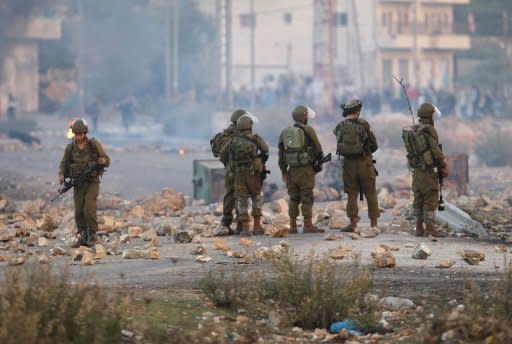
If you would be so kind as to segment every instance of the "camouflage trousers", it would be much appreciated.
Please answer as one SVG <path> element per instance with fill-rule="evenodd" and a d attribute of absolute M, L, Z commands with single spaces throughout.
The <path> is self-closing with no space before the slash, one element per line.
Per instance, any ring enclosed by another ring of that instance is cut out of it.
<path fill-rule="evenodd" d="M 300 206 L 300 210 L 304 218 L 310 218 L 313 214 L 314 195 L 313 190 L 315 186 L 315 173 L 311 165 L 306 166 L 290 168 L 287 175 L 289 176 L 287 185 L 288 193 L 290 199 L 289 204 L 289 217 L 292 218 L 299 216 L 299 204 Z"/>
<path fill-rule="evenodd" d="M 262 186 L 259 173 L 248 173 L 237 173 L 235 176 L 235 195 L 239 220 L 243 222 L 249 221 L 249 198 L 252 202 L 252 217 L 258 217 L 262 215 L 263 198 L 262 193 Z"/>
<path fill-rule="evenodd" d="M 439 188 L 437 172 L 432 168 L 424 170 L 420 169 L 415 169 L 413 172 L 413 176 L 412 187 L 414 198 L 413 204 L 414 214 L 418 222 L 424 222 L 427 224 L 434 224 L 435 212 L 438 206 Z"/>
<path fill-rule="evenodd" d="M 75 212 L 75 220 L 78 231 L 81 235 L 87 234 L 87 229 L 91 235 L 96 233 L 98 229 L 97 216 L 97 199 L 99 192 L 99 180 L 95 180 L 93 181 L 84 183 L 79 186 L 74 188 L 73 193 Z"/>
<path fill-rule="evenodd" d="M 346 211 L 349 218 L 358 218 L 358 197 L 361 190 L 366 199 L 368 207 L 368 217 L 371 219 L 377 219 L 380 215 L 378 204 L 376 188 L 376 172 L 371 157 L 366 157 L 359 159 L 344 159 L 343 168 L 343 173 L 344 191 L 347 195 L 347 207 Z"/>
<path fill-rule="evenodd" d="M 225 171 L 224 186 L 225 184 L 225 194 L 223 200 L 223 211 L 222 224 L 228 226 L 232 225 L 233 219 L 233 212 L 235 209 L 236 204 L 235 199 L 235 179 L 234 174 L 231 168 L 226 168 Z"/>

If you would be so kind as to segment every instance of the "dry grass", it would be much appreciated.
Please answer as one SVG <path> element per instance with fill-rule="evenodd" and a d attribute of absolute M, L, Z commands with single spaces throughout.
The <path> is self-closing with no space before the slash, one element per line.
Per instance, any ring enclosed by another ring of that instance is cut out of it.
<path fill-rule="evenodd" d="M 127 306 L 127 299 L 121 294 L 108 292 L 98 285 L 84 280 L 77 283 L 70 282 L 69 274 L 65 271 L 54 271 L 51 267 L 33 266 L 22 268 L 6 269 L 3 282 L 0 287 L 0 338 L 3 343 L 119 343 L 121 339 L 121 331 L 123 326 L 127 321 L 125 317 Z"/>

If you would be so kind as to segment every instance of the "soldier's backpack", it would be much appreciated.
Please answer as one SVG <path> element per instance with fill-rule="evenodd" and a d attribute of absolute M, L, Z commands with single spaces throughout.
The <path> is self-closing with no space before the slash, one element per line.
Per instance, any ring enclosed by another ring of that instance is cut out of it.
<path fill-rule="evenodd" d="M 365 144 L 368 139 L 368 134 L 366 130 L 361 123 L 357 120 L 344 120 L 338 125 L 336 129 L 337 147 L 337 154 L 346 157 L 359 157 L 363 155 L 366 151 Z"/>
<path fill-rule="evenodd" d="M 282 139 L 284 152 L 284 156 L 286 164 L 291 167 L 296 167 L 308 165 L 312 162 L 311 155 L 308 151 L 308 138 L 306 135 L 304 128 L 296 124 L 288 127 L 282 131 Z"/>
<path fill-rule="evenodd" d="M 226 166 L 227 161 L 223 161 L 221 154 L 223 148 L 229 145 L 235 134 L 235 131 L 228 128 L 218 133 L 210 140 L 210 144 L 213 155 L 217 158 L 221 158 L 222 163 Z"/>
<path fill-rule="evenodd" d="M 428 138 L 429 133 L 427 128 L 423 124 L 402 128 L 402 137 L 407 154 L 408 163 L 410 168 L 422 168 L 434 166 L 434 160 Z"/>
<path fill-rule="evenodd" d="M 230 160 L 234 163 L 235 167 L 239 167 L 244 166 L 248 168 L 254 168 L 253 164 L 255 160 L 258 156 L 258 148 L 256 143 L 250 138 L 242 135 L 243 136 L 237 136 L 232 139 L 229 149 L 230 149 Z"/>

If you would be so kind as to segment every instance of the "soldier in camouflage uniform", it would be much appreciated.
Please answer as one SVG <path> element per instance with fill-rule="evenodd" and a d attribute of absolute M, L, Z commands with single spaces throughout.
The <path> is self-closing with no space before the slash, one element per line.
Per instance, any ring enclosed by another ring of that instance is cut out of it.
<path fill-rule="evenodd" d="M 237 206 L 237 210 L 242 229 L 240 234 L 244 236 L 250 236 L 252 231 L 252 233 L 256 235 L 264 234 L 264 230 L 261 224 L 262 208 L 263 204 L 262 187 L 262 175 L 264 171 L 264 165 L 268 157 L 269 146 L 259 135 L 252 133 L 253 121 L 254 117 L 248 113 L 241 116 L 237 121 L 237 127 L 239 134 L 227 146 L 222 149 L 221 156 L 222 160 L 228 158 L 234 172 L 235 197 Z M 249 197 L 252 202 L 253 227 L 251 231 L 249 224 Z"/>
<path fill-rule="evenodd" d="M 440 169 L 440 173 L 442 173 L 444 177 L 448 177 L 448 171 L 444 155 L 439 145 L 439 138 L 436 130 L 434 127 L 433 115 L 438 111 L 431 103 L 424 103 L 419 107 L 417 112 L 422 129 L 428 140 L 428 146 L 432 154 L 434 165 L 421 168 L 414 168 L 413 173 L 412 189 L 414 194 L 413 209 L 416 220 L 416 236 L 423 236 L 429 234 L 436 237 L 442 237 L 446 235 L 442 232 L 438 231 L 435 226 L 435 213 L 438 206 L 439 192 L 438 174 L 436 169 Z M 426 228 L 422 225 L 426 223 Z"/>
<path fill-rule="evenodd" d="M 356 99 L 352 99 L 348 103 L 340 105 L 343 111 L 342 116 L 346 118 L 338 124 L 334 130 L 337 142 L 338 155 L 343 155 L 343 175 L 344 191 L 348 196 L 346 209 L 347 215 L 350 219 L 350 224 L 341 230 L 347 232 L 352 232 L 356 231 L 359 219 L 358 212 L 358 196 L 361 191 L 366 198 L 368 206 L 368 215 L 370 219 L 372 227 L 377 227 L 377 220 L 380 214 L 378 204 L 376 188 L 376 178 L 377 174 L 372 155 L 378 148 L 377 140 L 368 122 L 360 117 L 362 106 L 361 100 Z M 355 133 L 353 138 L 347 137 L 351 133 Z"/>
<path fill-rule="evenodd" d="M 79 119 L 74 122 L 71 128 L 75 136 L 72 142 L 67 145 L 60 163 L 59 174 L 59 183 L 64 183 L 65 177 L 72 177 L 80 174 L 91 165 L 98 163 L 100 166 L 92 170 L 87 180 L 81 185 L 74 187 L 73 194 L 75 210 L 75 221 L 80 238 L 74 247 L 95 245 L 97 239 L 95 234 L 98 228 L 97 219 L 97 199 L 99 191 L 100 177 L 105 169 L 110 163 L 110 159 L 105 152 L 100 142 L 92 138 L 90 139 L 86 136 L 88 129 L 87 125 L 84 120 Z"/>
<path fill-rule="evenodd" d="M 289 201 L 290 233 L 297 233 L 297 218 L 299 215 L 299 204 L 304 220 L 303 233 L 312 233 L 325 232 L 312 224 L 314 196 L 313 190 L 315 185 L 315 176 L 316 172 L 313 168 L 313 162 L 322 160 L 323 156 L 322 147 L 314 129 L 308 125 L 308 118 L 314 118 L 315 114 L 313 110 L 308 107 L 303 105 L 299 105 L 292 111 L 292 117 L 295 123 L 281 132 L 278 145 L 279 151 L 279 165 L 282 175 L 283 180 L 286 184 L 290 200 Z"/>
<path fill-rule="evenodd" d="M 228 229 L 228 234 L 234 234 L 234 231 L 230 228 L 233 221 L 233 212 L 235 209 L 236 203 L 235 199 L 234 176 L 234 172 L 229 160 L 229 154 L 224 159 L 220 158 L 225 167 L 225 179 L 224 177 L 225 194 L 223 200 L 223 216 L 221 221 L 222 225 Z M 236 124 L 237 120 L 243 115 L 248 112 L 242 109 L 238 109 L 232 113 L 230 120 L 232 121 L 229 126 L 213 138 L 211 143 L 214 156 L 219 157 L 220 155 L 220 151 L 224 145 L 229 143 L 233 138 L 239 134 Z M 242 229 L 240 221 L 237 221 L 236 232 L 239 233 Z"/>

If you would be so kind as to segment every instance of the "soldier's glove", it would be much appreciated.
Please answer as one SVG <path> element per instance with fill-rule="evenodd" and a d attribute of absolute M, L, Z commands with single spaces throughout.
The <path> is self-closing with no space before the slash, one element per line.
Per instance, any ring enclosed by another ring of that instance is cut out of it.
<path fill-rule="evenodd" d="M 59 184 L 63 184 L 65 180 L 65 179 L 64 175 L 59 175 Z"/>
<path fill-rule="evenodd" d="M 449 173 L 448 174 L 448 169 L 447 165 L 444 165 L 441 170 L 442 175 L 444 178 L 448 177 Z"/>

